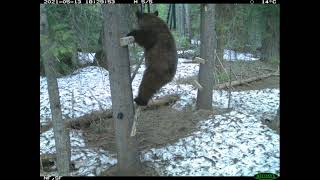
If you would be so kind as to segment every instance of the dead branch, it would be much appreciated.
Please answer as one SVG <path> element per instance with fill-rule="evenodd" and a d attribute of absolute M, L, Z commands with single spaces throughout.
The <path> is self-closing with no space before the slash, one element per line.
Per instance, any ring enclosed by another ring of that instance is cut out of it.
<path fill-rule="evenodd" d="M 98 123 L 101 119 L 106 119 L 111 118 L 113 117 L 112 112 L 112 110 L 108 109 L 109 110 L 101 111 L 95 111 L 91 113 L 77 118 L 73 118 L 65 119 L 65 127 L 68 128 L 77 129 L 86 128 L 90 126 L 90 124 L 94 123 Z M 175 102 L 179 99 L 179 95 L 167 95 L 169 96 L 164 96 L 158 99 L 149 102 L 147 106 L 143 106 L 142 105 L 141 110 L 147 110 L 159 108 L 161 106 L 163 106 L 171 104 Z M 48 130 L 52 127 L 52 123 L 50 120 L 47 124 L 43 125 L 41 125 L 40 130 L 41 134 L 42 133 Z"/>
<path fill-rule="evenodd" d="M 89 91 L 91 95 L 91 97 L 93 97 L 98 103 L 100 111 L 103 111 L 103 107 L 101 102 L 95 97 L 90 89 L 89 90 Z"/>
<path fill-rule="evenodd" d="M 203 88 L 203 86 L 196 80 L 194 80 L 193 83 L 193 85 L 197 87 L 201 92 Z"/>
<path fill-rule="evenodd" d="M 171 104 L 175 102 L 179 99 L 179 95 L 166 95 L 168 96 L 164 96 L 158 99 L 157 99 L 150 101 L 149 102 L 147 106 L 142 106 L 141 110 L 144 110 L 155 109 L 161 106 L 163 106 Z"/>
<path fill-rule="evenodd" d="M 271 76 L 279 76 L 278 72 L 274 72 L 276 73 L 272 73 L 261 75 L 262 76 L 252 77 L 247 79 L 232 81 L 230 84 L 231 88 L 233 86 L 235 86 L 243 84 L 248 83 L 259 80 L 267 78 Z M 227 82 L 225 83 L 216 85 L 214 88 L 215 89 L 223 89 L 229 86 L 229 82 Z"/>
<path fill-rule="evenodd" d="M 205 64 L 206 59 L 205 61 L 205 59 L 198 57 L 193 58 L 195 59 L 183 61 L 182 63 L 190 63 L 201 64 Z"/>
<path fill-rule="evenodd" d="M 217 54 L 218 53 L 215 53 L 216 57 L 216 60 L 217 58 L 222 68 L 225 72 L 228 76 L 228 72 L 227 71 L 220 60 L 220 59 Z M 231 65 L 230 64 L 230 66 L 231 66 Z M 229 78 L 230 78 L 230 77 L 229 76 Z"/>

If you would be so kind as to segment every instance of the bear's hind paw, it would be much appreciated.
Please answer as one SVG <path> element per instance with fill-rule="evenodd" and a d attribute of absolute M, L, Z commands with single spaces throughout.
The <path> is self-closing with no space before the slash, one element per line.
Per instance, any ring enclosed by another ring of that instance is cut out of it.
<path fill-rule="evenodd" d="M 145 106 L 149 103 L 146 101 L 145 101 L 138 97 L 137 97 L 133 100 L 135 101 L 137 105 L 141 106 Z"/>

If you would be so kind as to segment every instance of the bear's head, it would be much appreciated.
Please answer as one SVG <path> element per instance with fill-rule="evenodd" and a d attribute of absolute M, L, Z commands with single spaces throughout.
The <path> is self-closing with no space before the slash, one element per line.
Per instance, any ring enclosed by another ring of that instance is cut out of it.
<path fill-rule="evenodd" d="M 136 12 L 136 16 L 138 20 L 138 25 L 140 29 L 148 29 L 159 28 L 159 26 L 164 25 L 166 25 L 164 21 L 158 17 L 158 11 L 156 11 L 153 13 L 142 13 L 138 11 Z"/>

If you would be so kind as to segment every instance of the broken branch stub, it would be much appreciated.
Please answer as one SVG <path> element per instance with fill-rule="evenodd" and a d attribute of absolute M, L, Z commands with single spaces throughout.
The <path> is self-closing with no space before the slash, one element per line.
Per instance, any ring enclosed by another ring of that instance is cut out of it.
<path fill-rule="evenodd" d="M 206 60 L 202 58 L 198 57 L 196 57 L 192 60 L 194 61 L 202 64 L 206 64 L 205 63 Z"/>
<path fill-rule="evenodd" d="M 203 88 L 201 84 L 196 80 L 192 81 L 195 82 L 193 84 L 201 91 Z"/>

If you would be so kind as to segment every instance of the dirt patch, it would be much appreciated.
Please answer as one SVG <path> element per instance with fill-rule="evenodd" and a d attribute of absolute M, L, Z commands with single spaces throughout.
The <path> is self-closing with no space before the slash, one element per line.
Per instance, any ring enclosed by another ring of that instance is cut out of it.
<path fill-rule="evenodd" d="M 231 79 L 232 81 L 237 80 L 244 79 L 252 77 L 257 77 L 265 74 L 272 73 L 278 71 L 278 65 L 267 62 L 259 61 L 226 61 L 223 63 L 226 71 L 229 73 L 231 66 Z M 233 90 L 236 91 L 252 90 L 256 90 L 268 88 L 279 88 L 280 78 L 280 76 L 272 76 L 261 80 L 255 81 L 254 81 L 250 83 L 238 86 L 235 86 Z M 224 82 L 228 82 L 227 78 L 221 81 Z M 220 73 L 225 71 L 220 69 Z"/>
<path fill-rule="evenodd" d="M 201 120 L 207 119 L 210 115 L 226 113 L 229 110 L 216 108 L 212 111 L 204 110 L 193 111 L 191 108 L 187 108 L 181 111 L 176 110 L 168 106 L 162 106 L 156 109 L 141 111 L 139 118 L 139 123 L 137 127 L 137 135 L 139 151 L 146 150 L 152 148 L 156 148 L 164 146 L 168 144 L 177 142 L 181 138 L 189 136 L 193 132 L 198 130 L 197 123 Z M 92 116 L 87 116 L 87 118 L 99 118 L 98 121 L 94 119 L 89 119 L 93 123 L 88 127 L 82 127 L 85 143 L 90 147 L 99 147 L 116 155 L 116 149 L 115 134 L 113 118 L 107 118 L 101 119 L 94 115 Z M 143 165 L 142 170 L 136 174 L 140 176 L 149 175 L 157 176 L 156 171 L 144 164 Z M 118 176 L 118 173 L 115 166 L 114 168 L 102 173 L 104 175 Z"/>
<path fill-rule="evenodd" d="M 144 150 L 157 147 L 162 146 L 166 144 L 175 142 L 179 139 L 185 137 L 189 135 L 193 132 L 197 130 L 196 124 L 201 120 L 208 118 L 214 111 L 204 111 L 202 110 L 194 112 L 189 108 L 179 111 L 174 109 L 169 106 L 163 106 L 156 109 L 142 111 L 139 117 L 139 123 L 137 127 L 137 138 L 139 141 L 139 146 L 140 150 Z M 116 153 L 116 147 L 114 134 L 115 134 L 113 118 L 106 118 L 98 120 L 91 119 L 90 121 L 96 123 L 92 123 L 89 128 L 83 128 L 83 134 L 87 145 L 91 147 L 100 147 L 106 150 L 111 152 Z M 214 109 L 215 114 L 219 114 L 225 112 L 219 108 L 218 110 Z M 92 116 L 92 118 L 97 118 L 96 116 Z"/>
<path fill-rule="evenodd" d="M 139 167 L 138 172 L 135 172 L 131 174 L 126 175 L 125 173 L 119 171 L 117 166 L 116 165 L 100 173 L 102 174 L 99 175 L 104 176 L 159 176 L 159 175 L 155 169 L 151 167 L 146 163 L 142 163 L 140 169 Z"/>
<path fill-rule="evenodd" d="M 256 81 L 243 85 L 236 86 L 234 87 L 234 91 L 240 91 L 253 90 L 257 90 L 269 88 L 279 88 L 279 84 L 280 78 L 279 76 L 273 76 L 260 80 Z"/>

